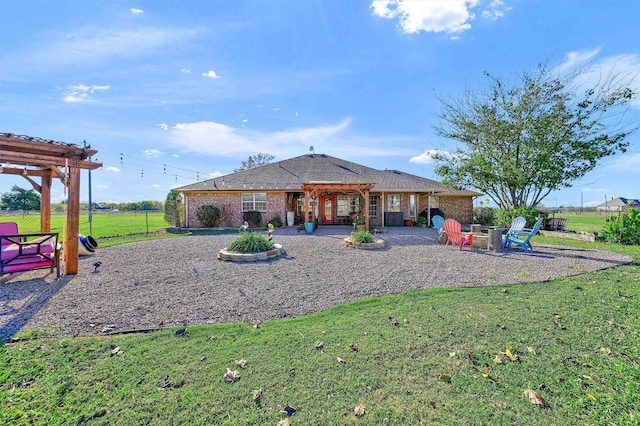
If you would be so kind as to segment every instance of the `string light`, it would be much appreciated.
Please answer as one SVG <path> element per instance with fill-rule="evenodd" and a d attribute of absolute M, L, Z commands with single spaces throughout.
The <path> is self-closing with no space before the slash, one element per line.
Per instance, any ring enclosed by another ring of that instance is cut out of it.
<path fill-rule="evenodd" d="M 164 164 L 163 167 L 163 173 L 166 174 L 166 164 Z"/>
<path fill-rule="evenodd" d="M 144 178 L 144 169 L 142 169 L 141 172 L 141 178 Z"/>
<path fill-rule="evenodd" d="M 27 168 L 25 167 L 23 171 L 23 175 L 26 176 L 28 175 Z"/>
<path fill-rule="evenodd" d="M 178 177 L 176 173 L 175 178 L 175 183 L 179 182 L 178 181 Z"/>

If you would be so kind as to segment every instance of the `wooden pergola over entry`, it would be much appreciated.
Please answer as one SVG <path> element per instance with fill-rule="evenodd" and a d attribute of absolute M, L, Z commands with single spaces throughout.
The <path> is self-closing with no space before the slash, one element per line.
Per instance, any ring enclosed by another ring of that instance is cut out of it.
<path fill-rule="evenodd" d="M 68 193 L 67 237 L 64 246 L 66 257 L 65 274 L 78 274 L 78 248 L 80 193 L 80 170 L 85 169 L 92 170 L 101 167 L 101 163 L 92 162 L 88 159 L 98 152 L 87 147 L 80 147 L 74 144 L 5 133 L 0 133 L 0 159 L 2 174 L 21 176 L 31 183 L 34 189 L 41 194 L 41 232 L 50 232 L 51 220 L 51 188 L 52 178 L 59 178 L 62 183 L 67 185 Z M 34 181 L 31 177 L 41 177 L 41 184 Z"/>
<path fill-rule="evenodd" d="M 301 184 L 305 194 L 305 221 L 309 221 L 316 222 L 315 209 L 311 209 L 311 199 L 318 203 L 318 196 L 324 193 L 334 194 L 337 193 L 358 193 L 362 195 L 365 201 L 365 226 L 368 231 L 369 227 L 369 193 L 375 184 L 371 183 L 354 183 L 332 182 L 309 182 Z M 309 215 L 311 212 L 311 218 Z"/>

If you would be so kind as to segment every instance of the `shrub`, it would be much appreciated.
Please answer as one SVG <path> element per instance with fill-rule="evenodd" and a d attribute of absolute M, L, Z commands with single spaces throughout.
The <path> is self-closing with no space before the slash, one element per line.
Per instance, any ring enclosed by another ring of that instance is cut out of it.
<path fill-rule="evenodd" d="M 416 220 L 416 225 L 419 226 L 426 226 L 427 222 L 427 218 L 423 216 L 419 216 Z"/>
<path fill-rule="evenodd" d="M 243 220 L 247 222 L 251 228 L 256 228 L 260 226 L 262 221 L 262 216 L 260 212 L 258 211 L 248 211 L 243 213 Z"/>
<path fill-rule="evenodd" d="M 474 221 L 484 226 L 489 226 L 493 225 L 496 217 L 496 209 L 489 207 L 477 207 L 473 209 L 473 213 Z"/>
<path fill-rule="evenodd" d="M 276 228 L 279 228 L 283 226 L 283 222 L 279 215 L 277 214 L 273 216 L 269 222 L 270 223 Z"/>
<path fill-rule="evenodd" d="M 359 231 L 354 231 L 352 234 L 352 238 L 353 242 L 358 244 L 367 243 L 371 243 L 375 241 L 373 235 L 369 232 L 365 230 L 357 230 Z"/>
<path fill-rule="evenodd" d="M 603 228 L 604 238 L 607 241 L 623 244 L 640 245 L 640 211 L 631 208 L 628 212 L 622 213 L 617 216 L 609 218 Z"/>
<path fill-rule="evenodd" d="M 538 218 L 542 217 L 546 218 L 547 214 L 536 210 L 532 208 L 529 209 L 525 208 L 515 208 L 517 209 L 505 210 L 507 211 L 499 210 L 497 211 L 496 216 L 494 223 L 496 226 L 505 227 L 509 227 L 513 219 L 519 216 L 526 218 L 526 227 L 533 227 Z"/>
<path fill-rule="evenodd" d="M 271 241 L 268 240 L 266 236 L 255 232 L 243 232 L 240 237 L 235 240 L 228 246 L 228 250 L 240 253 L 248 254 L 249 253 L 258 253 L 268 251 L 273 249 L 273 245 Z"/>
<path fill-rule="evenodd" d="M 197 218 L 200 223 L 205 227 L 216 227 L 220 218 L 220 210 L 217 206 L 211 205 L 203 205 L 198 208 L 197 213 Z"/>

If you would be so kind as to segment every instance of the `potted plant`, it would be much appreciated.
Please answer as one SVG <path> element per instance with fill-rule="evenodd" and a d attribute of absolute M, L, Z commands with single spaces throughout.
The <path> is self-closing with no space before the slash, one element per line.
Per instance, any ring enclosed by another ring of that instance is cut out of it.
<path fill-rule="evenodd" d="M 416 224 L 417 226 L 426 227 L 427 223 L 427 221 L 426 217 L 421 216 L 416 219 Z"/>
<path fill-rule="evenodd" d="M 358 215 L 356 219 L 356 229 L 359 230 L 365 230 L 366 228 L 366 218 L 364 214 L 360 215 Z"/>

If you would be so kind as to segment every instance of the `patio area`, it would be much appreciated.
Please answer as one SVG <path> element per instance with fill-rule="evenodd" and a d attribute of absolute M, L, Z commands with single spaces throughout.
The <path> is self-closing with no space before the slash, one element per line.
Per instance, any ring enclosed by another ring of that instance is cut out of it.
<path fill-rule="evenodd" d="M 530 255 L 517 250 L 500 253 L 466 248 L 462 251 L 436 243 L 436 230 L 416 227 L 386 228 L 376 236 L 385 240 L 385 249 L 371 251 L 355 250 L 342 245 L 342 239 L 352 231 L 351 226 L 320 226 L 312 236 L 293 228 L 277 229 L 272 240 L 283 245 L 287 255 L 279 260 L 257 263 L 235 263 L 216 260 L 216 253 L 236 238 L 236 234 L 184 237 L 136 242 L 97 250 L 96 255 L 80 258 L 78 275 L 58 278 L 46 271 L 35 271 L 13 276 L 0 276 L 0 340 L 35 329 L 52 335 L 80 336 L 198 324 L 259 321 L 299 316 L 321 311 L 337 304 L 370 297 L 426 288 L 447 287 L 496 286 L 509 284 L 538 282 L 630 263 L 631 257 L 610 252 L 569 248 L 534 243 L 534 252 Z M 102 263 L 96 271 L 94 262 Z"/>

